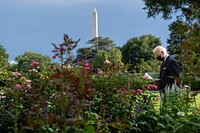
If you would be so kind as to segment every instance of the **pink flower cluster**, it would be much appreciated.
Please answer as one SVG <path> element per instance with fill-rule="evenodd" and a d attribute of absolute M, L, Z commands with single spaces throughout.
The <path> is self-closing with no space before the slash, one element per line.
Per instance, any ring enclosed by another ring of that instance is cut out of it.
<path fill-rule="evenodd" d="M 21 76 L 21 73 L 17 72 L 13 72 L 12 75 L 13 77 L 17 77 Z"/>
<path fill-rule="evenodd" d="M 89 71 L 90 69 L 90 64 L 89 63 L 85 63 L 85 70 Z"/>
<path fill-rule="evenodd" d="M 121 91 L 124 92 L 127 90 L 125 88 L 121 88 Z"/>
<path fill-rule="evenodd" d="M 77 64 L 80 65 L 83 63 L 81 61 L 77 61 Z"/>
<path fill-rule="evenodd" d="M 32 89 L 32 88 L 31 84 L 28 84 L 25 86 L 18 83 L 17 85 L 16 83 L 16 88 L 17 90 L 21 90 L 23 88 L 27 87 L 27 89 Z"/>
<path fill-rule="evenodd" d="M 150 84 L 148 85 L 146 85 L 145 88 L 149 90 L 150 89 L 157 90 L 159 88 L 157 86 L 153 84 L 154 85 Z"/>
<path fill-rule="evenodd" d="M 21 84 L 16 84 L 16 88 L 19 90 L 22 88 Z"/>
<path fill-rule="evenodd" d="M 34 66 L 36 67 L 39 66 L 39 62 L 32 60 L 33 67 Z"/>
<path fill-rule="evenodd" d="M 143 92 L 141 89 L 137 89 L 136 93 L 137 91 L 137 94 L 139 94 Z"/>
<path fill-rule="evenodd" d="M 90 71 L 91 70 L 90 65 L 89 63 L 85 63 L 84 66 L 86 71 Z M 81 61 L 77 61 L 77 64 L 81 66 L 82 64 L 82 62 Z"/>
<path fill-rule="evenodd" d="M 130 94 L 130 93 L 134 95 L 137 94 L 139 94 L 143 92 L 141 89 L 137 89 L 136 91 L 133 89 L 128 89 L 128 90 L 125 88 L 121 88 L 122 95 L 123 94 Z"/>
<path fill-rule="evenodd" d="M 98 74 L 103 74 L 103 72 L 104 71 L 100 70 L 99 69 Z"/>

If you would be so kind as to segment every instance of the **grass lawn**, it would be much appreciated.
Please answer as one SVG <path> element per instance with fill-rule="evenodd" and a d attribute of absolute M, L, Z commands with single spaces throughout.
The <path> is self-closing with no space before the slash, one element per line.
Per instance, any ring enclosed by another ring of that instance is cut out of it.
<path fill-rule="evenodd" d="M 198 110 L 200 110 L 200 91 L 195 97 Z M 194 105 L 195 107 L 195 103 L 193 103 Z"/>
<path fill-rule="evenodd" d="M 196 106 L 200 113 L 200 92 L 198 92 L 197 95 L 189 97 L 191 98 L 191 105 L 196 108 Z M 158 110 L 160 109 L 160 100 L 156 102 L 154 102 L 155 106 L 155 109 Z M 153 92 L 156 93 L 157 96 L 160 97 L 159 94 L 159 92 Z M 196 104 L 195 106 L 195 102 L 196 100 Z M 194 98 L 195 96 L 195 100 Z"/>

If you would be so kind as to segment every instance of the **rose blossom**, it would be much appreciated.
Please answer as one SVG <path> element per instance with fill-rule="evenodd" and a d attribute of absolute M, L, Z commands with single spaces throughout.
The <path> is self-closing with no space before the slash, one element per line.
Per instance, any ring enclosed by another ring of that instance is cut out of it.
<path fill-rule="evenodd" d="M 77 64 L 80 65 L 83 63 L 81 61 L 77 61 Z"/>
<path fill-rule="evenodd" d="M 104 71 L 100 70 L 99 69 L 98 74 L 103 74 L 103 72 Z"/>
<path fill-rule="evenodd" d="M 144 92 L 140 89 L 137 89 L 137 92 L 138 94 Z"/>
<path fill-rule="evenodd" d="M 36 68 L 39 64 L 39 62 L 32 60 L 33 67 L 34 66 L 36 66 Z"/>
<path fill-rule="evenodd" d="M 90 69 L 90 67 L 84 67 L 86 68 L 84 69 L 89 71 Z"/>
<path fill-rule="evenodd" d="M 31 85 L 29 83 L 27 86 L 28 89 L 32 89 Z"/>
<path fill-rule="evenodd" d="M 21 85 L 20 84 L 16 84 L 16 88 L 20 90 L 21 89 Z"/>
<path fill-rule="evenodd" d="M 85 63 L 85 67 L 89 67 L 89 63 Z"/>

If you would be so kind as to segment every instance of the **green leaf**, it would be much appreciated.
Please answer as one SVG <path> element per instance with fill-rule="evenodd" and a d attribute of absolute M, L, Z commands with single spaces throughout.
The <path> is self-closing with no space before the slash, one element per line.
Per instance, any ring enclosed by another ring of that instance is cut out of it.
<path fill-rule="evenodd" d="M 94 131 L 95 133 L 94 126 L 88 125 L 84 127 L 84 133 L 94 133 Z"/>
<path fill-rule="evenodd" d="M 164 124 L 158 123 L 158 125 L 162 127 L 164 130 L 166 128 Z"/>

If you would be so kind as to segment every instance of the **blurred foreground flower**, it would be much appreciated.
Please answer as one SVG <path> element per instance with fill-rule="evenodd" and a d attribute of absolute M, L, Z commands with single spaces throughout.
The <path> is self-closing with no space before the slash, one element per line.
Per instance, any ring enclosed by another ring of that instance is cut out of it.
<path fill-rule="evenodd" d="M 80 65 L 83 63 L 81 61 L 77 61 L 77 64 Z"/>
<path fill-rule="evenodd" d="M 12 75 L 12 76 L 16 77 L 21 76 L 21 73 L 17 72 L 13 72 Z"/>
<path fill-rule="evenodd" d="M 85 70 L 89 71 L 90 69 L 90 64 L 89 63 L 85 63 Z"/>
<path fill-rule="evenodd" d="M 180 116 L 184 116 L 186 114 L 183 112 L 177 112 L 177 115 Z"/>
<path fill-rule="evenodd" d="M 145 88 L 148 89 L 152 89 L 157 90 L 159 88 L 157 86 L 153 84 L 148 84 L 150 85 L 146 85 Z"/>
<path fill-rule="evenodd" d="M 137 91 L 137 94 L 139 94 L 143 92 L 141 89 L 137 89 L 136 93 Z"/>
<path fill-rule="evenodd" d="M 28 89 L 32 89 L 31 85 L 29 83 L 27 86 Z"/>
<path fill-rule="evenodd" d="M 16 84 L 16 87 L 19 91 L 21 89 L 21 85 L 20 84 Z"/>
<path fill-rule="evenodd" d="M 111 64 L 111 62 L 110 61 L 106 59 L 104 63 L 107 64 Z"/>
<path fill-rule="evenodd" d="M 103 74 L 103 72 L 104 71 L 100 70 L 99 69 L 98 74 Z"/>
<path fill-rule="evenodd" d="M 56 59 L 56 55 L 53 55 L 52 58 L 55 59 Z"/>

